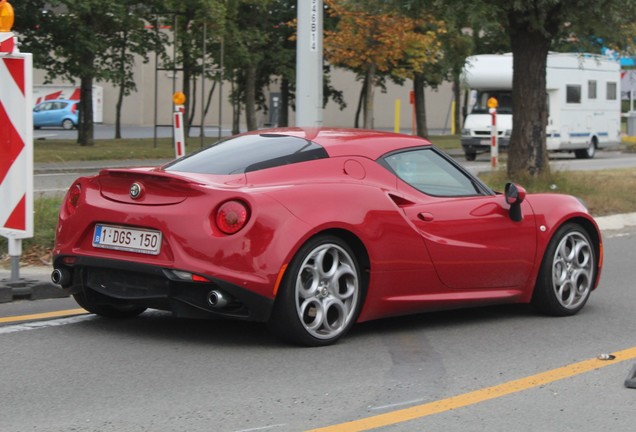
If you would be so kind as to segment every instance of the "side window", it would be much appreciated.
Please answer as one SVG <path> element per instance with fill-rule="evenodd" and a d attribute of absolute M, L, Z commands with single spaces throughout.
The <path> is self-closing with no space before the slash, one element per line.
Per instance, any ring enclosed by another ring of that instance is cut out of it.
<path fill-rule="evenodd" d="M 479 195 L 480 191 L 470 178 L 446 159 L 430 148 L 425 148 L 390 154 L 383 159 L 383 163 L 402 180 L 420 191 L 429 195 L 445 197 Z"/>
<path fill-rule="evenodd" d="M 608 82 L 607 85 L 607 92 L 606 94 L 607 100 L 616 100 L 617 98 L 617 83 L 615 82 Z"/>
<path fill-rule="evenodd" d="M 566 88 L 566 102 L 569 103 L 575 103 L 577 104 L 581 103 L 581 86 L 579 85 L 567 85 Z"/>
<path fill-rule="evenodd" d="M 588 83 L 588 98 L 591 99 L 596 99 L 597 97 L 597 82 L 594 80 L 589 80 Z"/>

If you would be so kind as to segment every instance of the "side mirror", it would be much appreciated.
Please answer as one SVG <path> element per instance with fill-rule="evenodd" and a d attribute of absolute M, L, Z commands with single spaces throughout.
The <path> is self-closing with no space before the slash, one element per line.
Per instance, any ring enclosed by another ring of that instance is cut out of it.
<path fill-rule="evenodd" d="M 512 221 L 518 222 L 522 220 L 523 216 L 521 210 L 521 204 L 524 200 L 526 196 L 526 192 L 524 188 L 514 183 L 507 183 L 505 187 L 505 196 L 506 202 L 510 205 L 509 214 Z"/>

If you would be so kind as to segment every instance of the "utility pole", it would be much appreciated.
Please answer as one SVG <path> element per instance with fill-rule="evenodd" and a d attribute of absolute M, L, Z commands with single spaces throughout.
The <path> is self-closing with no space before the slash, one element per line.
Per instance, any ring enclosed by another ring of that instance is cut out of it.
<path fill-rule="evenodd" d="M 296 126 L 321 127 L 323 122 L 323 0 L 297 0 L 297 19 L 298 23 L 296 53 Z"/>

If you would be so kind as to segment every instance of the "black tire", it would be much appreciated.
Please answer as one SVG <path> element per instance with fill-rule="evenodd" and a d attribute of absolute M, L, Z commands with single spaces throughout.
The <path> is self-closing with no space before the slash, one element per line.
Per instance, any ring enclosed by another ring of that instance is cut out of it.
<path fill-rule="evenodd" d="M 548 245 L 543 259 L 532 299 L 532 304 L 538 311 L 555 316 L 569 316 L 578 313 L 585 305 L 593 288 L 598 266 L 596 250 L 588 234 L 580 225 L 573 223 L 567 223 L 558 229 Z"/>
<path fill-rule="evenodd" d="M 577 159 L 593 159 L 596 153 L 596 140 L 594 137 L 590 142 L 588 148 L 579 150 L 575 150 L 575 155 Z"/>
<path fill-rule="evenodd" d="M 89 296 L 86 295 L 84 291 L 79 291 L 81 292 L 74 293 L 73 296 L 78 305 L 91 313 L 105 317 L 112 318 L 130 318 L 138 316 L 146 310 L 146 308 L 130 304 L 123 303 L 119 305 L 113 305 L 99 304 L 92 301 Z"/>
<path fill-rule="evenodd" d="M 465 152 L 465 159 L 468 161 L 475 161 L 476 159 L 476 153 L 474 152 Z"/>
<path fill-rule="evenodd" d="M 296 344 L 306 346 L 325 346 L 335 343 L 349 331 L 358 317 L 364 297 L 365 289 L 359 265 L 355 255 L 347 243 L 338 237 L 330 235 L 320 235 L 310 240 L 300 248 L 287 269 L 279 290 L 269 324 L 270 330 L 281 339 Z"/>
<path fill-rule="evenodd" d="M 75 125 L 73 124 L 72 120 L 68 119 L 64 119 L 62 123 L 62 127 L 66 130 L 70 130 L 74 128 Z"/>

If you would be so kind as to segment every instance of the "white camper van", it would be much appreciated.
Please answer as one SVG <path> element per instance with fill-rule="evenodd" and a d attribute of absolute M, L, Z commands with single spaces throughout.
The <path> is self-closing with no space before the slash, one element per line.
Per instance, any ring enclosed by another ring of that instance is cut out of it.
<path fill-rule="evenodd" d="M 616 145 L 620 142 L 620 95 L 618 86 L 620 82 L 620 67 L 618 62 L 600 56 L 576 53 L 550 53 L 547 60 L 546 85 L 548 100 L 547 146 L 548 151 L 561 151 L 574 152 L 577 158 L 594 158 L 596 149 Z M 499 146 L 505 149 L 509 142 L 512 126 L 512 53 L 492 55 L 476 55 L 468 58 L 463 75 L 463 82 L 471 91 L 462 133 L 461 142 L 467 160 L 474 160 L 478 153 L 490 151 L 491 116 L 486 103 L 490 97 L 495 97 L 499 104 L 497 111 L 497 129 Z"/>

